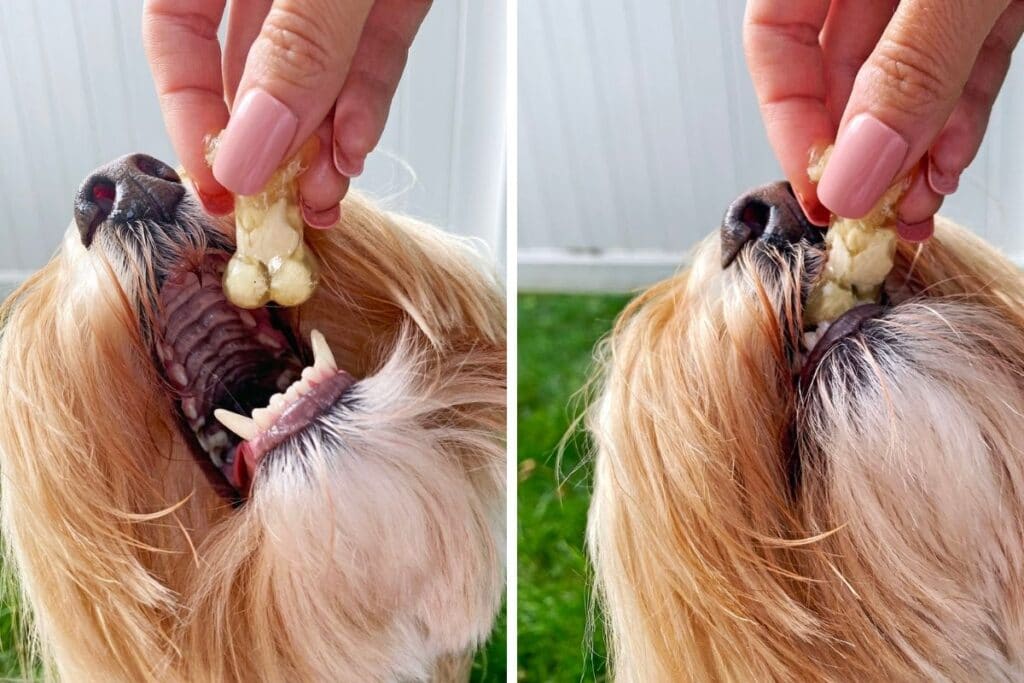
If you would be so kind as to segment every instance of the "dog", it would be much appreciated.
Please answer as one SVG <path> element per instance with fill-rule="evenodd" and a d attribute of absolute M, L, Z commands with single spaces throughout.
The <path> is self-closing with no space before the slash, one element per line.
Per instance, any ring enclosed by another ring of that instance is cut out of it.
<path fill-rule="evenodd" d="M 935 236 L 923 245 L 900 243 L 879 305 L 856 306 L 823 332 L 805 329 L 802 309 L 826 262 L 821 230 L 808 223 L 787 183 L 776 183 L 740 196 L 727 212 L 720 230 L 696 247 L 690 267 L 637 296 L 622 313 L 601 349 L 593 398 L 586 417 L 596 459 L 587 537 L 599 604 L 604 610 L 614 671 L 620 681 L 1009 681 L 1024 678 L 1024 277 L 1008 260 L 978 237 L 946 220 L 937 218 Z"/>
<path fill-rule="evenodd" d="M 120 158 L 87 177 L 75 198 L 75 218 L 54 258 L 11 295 L 0 311 L 0 457 L 3 527 L 9 559 L 32 614 L 30 633 L 48 675 L 69 681 L 466 681 L 473 651 L 488 635 L 500 606 L 504 586 L 505 410 L 505 317 L 502 290 L 470 244 L 417 221 L 383 212 L 353 193 L 343 201 L 341 223 L 331 230 L 306 232 L 309 246 L 322 266 L 318 291 L 302 308 L 241 310 L 226 302 L 220 280 L 233 244 L 231 225 L 207 216 L 173 169 L 152 157 L 138 154 Z M 235 412 L 225 418 L 237 435 L 213 418 L 218 408 Z"/>

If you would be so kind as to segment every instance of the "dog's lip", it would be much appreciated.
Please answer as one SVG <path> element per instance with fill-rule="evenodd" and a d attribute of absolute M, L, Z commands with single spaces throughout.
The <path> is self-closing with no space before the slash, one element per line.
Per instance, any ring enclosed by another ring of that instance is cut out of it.
<path fill-rule="evenodd" d="M 309 391 L 288 404 L 269 426 L 261 430 L 254 436 L 239 443 L 229 463 L 225 464 L 222 471 L 232 485 L 247 496 L 257 469 L 267 454 L 290 438 L 308 429 L 318 417 L 335 405 L 355 383 L 355 378 L 344 370 L 337 370 L 322 379 L 308 382 Z"/>
<path fill-rule="evenodd" d="M 866 321 L 882 316 L 886 308 L 879 304 L 861 304 L 851 309 L 832 322 L 808 353 L 800 371 L 800 381 L 801 389 L 806 391 L 810 386 L 818 367 L 829 351 L 843 340 L 848 338 L 860 331 Z"/>

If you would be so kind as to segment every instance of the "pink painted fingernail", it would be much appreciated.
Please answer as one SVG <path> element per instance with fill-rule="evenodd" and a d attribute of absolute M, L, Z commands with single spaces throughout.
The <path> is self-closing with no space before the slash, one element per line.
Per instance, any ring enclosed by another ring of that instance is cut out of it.
<path fill-rule="evenodd" d="M 960 173 L 946 173 L 941 171 L 931 159 L 928 164 L 927 177 L 928 183 L 932 190 L 940 195 L 947 196 L 953 194 L 958 189 L 960 176 Z"/>
<path fill-rule="evenodd" d="M 284 104 L 262 89 L 255 88 L 250 90 L 237 102 L 221 141 L 213 165 L 213 174 L 220 183 L 237 194 L 248 195 L 259 191 L 282 161 L 296 133 L 298 120 L 294 113 Z"/>
<path fill-rule="evenodd" d="M 934 219 L 930 217 L 924 221 L 916 223 L 909 224 L 902 221 L 897 221 L 897 231 L 901 239 L 908 242 L 922 242 L 930 238 L 934 232 Z"/>
<path fill-rule="evenodd" d="M 834 214 L 850 218 L 859 218 L 868 214 L 892 182 L 903 164 L 909 149 L 909 143 L 894 130 L 870 114 L 861 114 L 852 119 L 840 136 L 818 187 L 818 197 Z"/>
<path fill-rule="evenodd" d="M 359 176 L 364 171 L 365 158 L 354 160 L 348 159 L 341 147 L 340 143 L 336 139 L 333 149 L 333 158 L 334 164 L 339 173 L 347 177 L 352 178 Z"/>
<path fill-rule="evenodd" d="M 301 207 L 304 221 L 311 227 L 319 229 L 328 229 L 334 227 L 338 222 L 340 218 L 340 205 L 336 205 L 324 211 L 314 211 L 303 201 Z"/>
<path fill-rule="evenodd" d="M 806 217 L 810 223 L 820 227 L 826 227 L 830 224 L 831 214 L 828 209 L 823 206 L 816 200 L 808 201 L 800 192 L 795 192 L 798 201 Z"/>
<path fill-rule="evenodd" d="M 214 216 L 223 216 L 232 212 L 234 207 L 234 196 L 229 192 L 225 192 L 209 195 L 196 187 L 196 193 L 205 210 L 210 214 Z"/>

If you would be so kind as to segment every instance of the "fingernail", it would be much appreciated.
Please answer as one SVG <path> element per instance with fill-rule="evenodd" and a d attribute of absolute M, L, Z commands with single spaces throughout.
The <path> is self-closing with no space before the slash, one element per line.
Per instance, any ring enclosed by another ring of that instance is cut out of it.
<path fill-rule="evenodd" d="M 340 205 L 336 205 L 324 211 L 313 211 L 305 202 L 301 202 L 301 208 L 304 221 L 311 227 L 319 229 L 328 229 L 334 227 L 338 222 L 340 218 Z"/>
<path fill-rule="evenodd" d="M 929 161 L 927 173 L 928 184 L 934 192 L 946 196 L 953 194 L 958 189 L 960 176 L 960 173 L 945 173 L 940 170 L 933 161 Z"/>
<path fill-rule="evenodd" d="M 237 103 L 221 141 L 213 166 L 213 174 L 220 183 L 237 194 L 248 195 L 258 192 L 280 164 L 295 135 L 299 120 L 284 104 L 262 89 L 254 88 L 246 93 Z"/>
<path fill-rule="evenodd" d="M 831 214 L 825 207 L 815 200 L 809 201 L 800 193 L 795 192 L 797 199 L 808 221 L 817 226 L 822 227 L 826 227 L 830 224 Z"/>
<path fill-rule="evenodd" d="M 339 173 L 347 177 L 351 178 L 359 176 L 364 171 L 365 158 L 361 158 L 354 161 L 347 159 L 339 143 L 336 140 L 333 149 L 333 158 L 334 164 Z"/>
<path fill-rule="evenodd" d="M 897 221 L 897 231 L 901 239 L 908 242 L 922 242 L 930 238 L 934 232 L 934 219 L 930 217 L 924 221 L 916 223 L 906 223 L 902 221 Z"/>
<path fill-rule="evenodd" d="M 894 130 L 870 114 L 861 114 L 852 119 L 840 136 L 817 189 L 819 200 L 835 214 L 850 218 L 859 218 L 869 213 L 876 203 L 891 184 L 902 165 L 909 149 L 909 143 Z"/>
<path fill-rule="evenodd" d="M 223 216 L 232 212 L 234 207 L 234 196 L 229 192 L 222 192 L 214 194 L 207 194 L 195 186 L 195 191 L 206 212 L 214 216 Z"/>

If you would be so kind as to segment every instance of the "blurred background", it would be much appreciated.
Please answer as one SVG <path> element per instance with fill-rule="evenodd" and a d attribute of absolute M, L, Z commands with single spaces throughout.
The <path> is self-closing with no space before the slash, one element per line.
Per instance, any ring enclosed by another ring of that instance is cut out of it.
<path fill-rule="evenodd" d="M 48 260 L 70 220 L 73 194 L 88 171 L 122 154 L 140 151 L 177 164 L 164 129 L 141 42 L 141 2 L 117 0 L 1 0 L 0 5 L 0 207 L 0 295 Z M 386 206 L 427 220 L 455 232 L 480 238 L 502 264 L 505 251 L 505 36 L 504 3 L 451 0 L 434 4 L 413 47 L 380 147 L 370 158 L 355 186 L 383 200 Z"/>
<path fill-rule="evenodd" d="M 71 220 L 72 200 L 80 182 L 92 169 L 122 154 L 142 151 L 177 165 L 164 129 L 141 41 L 141 1 L 115 0 L 0 0 L 0 189 L 0 297 L 51 257 Z M 447 1 L 434 3 L 416 40 L 381 143 L 354 186 L 373 195 L 387 207 L 417 216 L 459 234 L 476 237 L 501 265 L 505 260 L 505 191 L 506 31 L 504 2 Z M 6 585 L 7 599 L 0 599 L 0 680 L 32 678 L 31 665 L 13 635 L 20 618 L 13 585 Z M 473 681 L 506 681 L 505 636 L 503 618 L 487 646 L 477 655 Z"/>
<path fill-rule="evenodd" d="M 590 371 L 593 344 L 605 334 L 632 292 L 667 276 L 685 263 L 687 249 L 718 226 L 727 204 L 744 190 L 782 176 L 766 140 L 740 44 L 744 1 L 629 0 L 519 0 L 519 23 L 518 428 L 519 497 L 518 676 L 520 681 L 603 681 L 607 675 L 600 613 L 588 628 L 589 576 L 583 543 L 590 486 L 586 439 L 570 425 L 585 403 L 581 390 Z M 1013 66 L 994 111 L 984 147 L 942 212 L 978 232 L 1024 266 L 1024 129 L 1024 68 Z M 567 435 L 566 447 L 558 460 L 559 441 Z"/>

